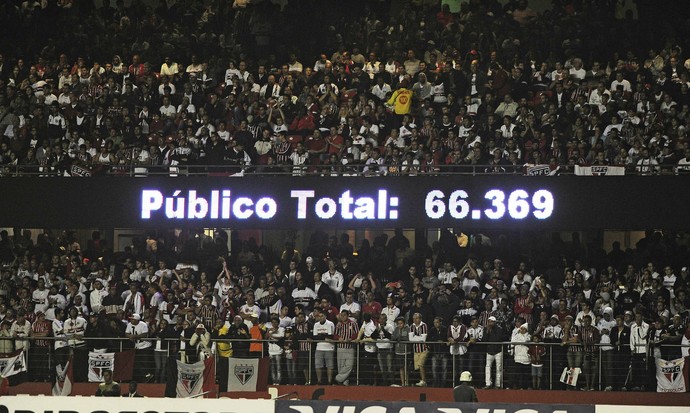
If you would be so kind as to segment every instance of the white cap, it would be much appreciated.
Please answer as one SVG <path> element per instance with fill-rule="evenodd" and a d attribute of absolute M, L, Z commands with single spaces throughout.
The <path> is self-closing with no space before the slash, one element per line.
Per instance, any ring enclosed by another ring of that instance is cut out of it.
<path fill-rule="evenodd" d="M 496 317 L 495 316 L 491 316 L 487 319 L 490 321 L 497 321 Z"/>
<path fill-rule="evenodd" d="M 472 374 L 468 371 L 463 371 L 460 376 L 459 382 L 471 382 L 472 380 Z"/>
<path fill-rule="evenodd" d="M 135 313 L 130 316 L 130 319 L 139 321 L 141 320 L 141 316 L 139 314 Z"/>
<path fill-rule="evenodd" d="M 313 263 L 313 258 L 310 256 L 306 258 L 306 262 L 309 263 Z"/>

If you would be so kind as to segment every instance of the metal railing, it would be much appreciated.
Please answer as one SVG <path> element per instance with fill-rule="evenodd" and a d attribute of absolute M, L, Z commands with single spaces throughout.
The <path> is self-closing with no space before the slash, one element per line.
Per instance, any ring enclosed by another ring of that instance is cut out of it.
<path fill-rule="evenodd" d="M 329 356 L 333 363 L 333 368 L 316 373 L 315 362 L 315 340 L 301 340 L 310 344 L 308 351 L 296 351 L 290 359 L 285 354 L 269 355 L 267 343 L 275 344 L 276 340 L 237 339 L 229 340 L 213 339 L 211 343 L 227 343 L 236 351 L 229 357 L 249 358 L 270 357 L 269 384 L 323 384 L 389 385 L 400 386 L 422 384 L 437 387 L 453 387 L 457 385 L 460 372 L 467 370 L 473 374 L 475 386 L 482 387 L 554 390 L 576 388 L 560 381 L 569 368 L 581 368 L 577 387 L 599 390 L 649 389 L 655 379 L 655 368 L 651 365 L 655 355 L 680 354 L 682 348 L 690 345 L 672 345 L 650 346 L 646 343 L 642 352 L 633 353 L 628 345 L 619 352 L 607 344 L 593 344 L 590 351 L 586 351 L 579 345 L 580 352 L 574 352 L 560 343 L 530 342 L 479 342 L 471 344 L 464 355 L 450 354 L 448 342 L 425 342 L 427 346 L 439 345 L 445 350 L 438 352 L 427 352 L 424 362 L 414 352 L 413 346 L 420 343 L 407 341 L 399 342 L 379 340 L 372 344 L 392 344 L 389 350 L 376 349 L 374 354 L 364 349 L 364 343 L 352 342 L 354 349 L 351 373 L 337 381 L 336 377 L 345 367 L 339 360 L 337 347 Z M 28 376 L 30 380 L 48 382 L 52 380 L 56 365 L 65 361 L 70 354 L 84 353 L 99 347 L 93 344 L 101 341 L 118 344 L 108 351 L 121 351 L 132 347 L 132 341 L 125 338 L 87 337 L 88 346 L 66 346 L 62 353 L 54 349 L 54 341 L 65 341 L 65 338 L 42 337 L 13 338 L 0 336 L 0 341 L 30 343 L 27 355 Z M 188 346 L 189 340 L 165 339 L 170 345 L 164 350 L 155 350 L 157 338 L 149 338 L 154 343 L 147 351 L 160 354 L 160 360 L 145 356 L 135 364 L 134 378 L 144 381 L 166 382 L 165 367 L 170 358 L 193 361 L 206 357 L 221 358 L 214 345 L 207 356 Z M 516 346 L 544 346 L 541 366 L 516 362 L 513 354 Z M 249 347 L 252 343 L 262 343 L 260 352 L 238 354 L 236 349 Z M 500 346 L 500 351 L 487 362 L 487 349 L 489 345 Z M 405 353 L 395 352 L 395 344 L 405 344 Z M 48 347 L 36 347 L 33 342 L 41 339 Z M 228 372 L 220 371 L 222 364 L 216 363 L 219 369 L 217 377 Z M 340 342 L 332 341 L 336 348 Z"/>
<path fill-rule="evenodd" d="M 363 164 L 334 165 L 322 164 L 300 165 L 283 164 L 275 165 L 235 165 L 231 164 L 211 165 L 204 164 L 150 165 L 116 164 L 88 165 L 75 163 L 70 165 L 55 166 L 34 164 L 0 165 L 0 177 L 23 177 L 27 176 L 44 177 L 73 177 L 106 176 L 116 177 L 181 176 L 318 176 L 328 177 L 349 176 L 435 176 L 458 175 L 466 176 L 487 175 L 574 175 L 574 165 L 561 165 L 555 166 L 539 165 L 538 171 L 526 165 L 455 164 L 451 165 L 417 165 L 410 167 L 400 164 L 385 164 L 370 166 Z M 676 165 L 657 165 L 653 171 L 638 171 L 636 167 L 628 165 L 625 169 L 625 175 L 665 175 L 690 174 L 690 170 L 678 169 Z"/>

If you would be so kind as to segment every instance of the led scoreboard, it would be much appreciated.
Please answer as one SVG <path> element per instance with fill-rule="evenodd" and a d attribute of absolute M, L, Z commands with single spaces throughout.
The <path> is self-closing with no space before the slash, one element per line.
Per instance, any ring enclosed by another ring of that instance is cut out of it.
<path fill-rule="evenodd" d="M 675 189 L 685 187 L 686 177 L 574 177 L 533 177 L 495 175 L 491 176 L 343 177 L 267 177 L 255 176 L 220 178 L 216 177 L 136 178 L 109 177 L 77 178 L 7 178 L 0 181 L 3 196 L 0 200 L 0 226 L 73 228 L 172 227 L 198 226 L 232 228 L 281 229 L 336 228 L 436 228 L 562 230 L 667 228 L 681 230 L 690 230 L 690 193 Z"/>

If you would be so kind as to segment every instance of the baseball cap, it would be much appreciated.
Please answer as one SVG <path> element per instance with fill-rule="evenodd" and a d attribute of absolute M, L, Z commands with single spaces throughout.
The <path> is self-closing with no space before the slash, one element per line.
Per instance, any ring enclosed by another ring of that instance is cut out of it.
<path fill-rule="evenodd" d="M 490 321 L 497 321 L 496 317 L 495 316 L 491 316 L 487 319 Z"/>
<path fill-rule="evenodd" d="M 139 321 L 141 320 L 141 316 L 139 314 L 135 313 L 130 316 L 131 321 L 132 320 L 136 320 Z"/>

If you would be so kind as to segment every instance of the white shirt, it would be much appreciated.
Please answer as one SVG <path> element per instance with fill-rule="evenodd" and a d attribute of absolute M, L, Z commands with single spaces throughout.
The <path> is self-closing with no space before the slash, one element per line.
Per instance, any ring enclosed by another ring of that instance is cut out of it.
<path fill-rule="evenodd" d="M 85 341 L 83 340 L 83 335 L 85 332 L 87 322 L 84 318 L 77 316 L 75 320 L 68 318 L 64 323 L 64 333 L 68 338 L 68 345 L 73 346 L 77 346 L 85 344 Z M 76 335 L 81 335 L 82 338 L 77 338 Z"/>
<path fill-rule="evenodd" d="M 35 304 L 34 312 L 37 313 L 40 311 L 45 313 L 48 307 L 48 299 L 49 291 L 46 287 L 42 290 L 36 289 L 32 294 L 32 299 Z"/>
<path fill-rule="evenodd" d="M 442 284 L 452 284 L 452 279 L 457 278 L 457 274 L 453 271 L 445 272 L 447 271 L 443 270 L 439 272 L 438 277 Z"/>
<path fill-rule="evenodd" d="M 271 333 L 272 326 L 271 322 L 266 325 L 267 337 L 269 339 L 273 339 L 277 340 L 284 337 L 284 328 L 280 326 L 277 329 L 277 331 Z M 283 354 L 283 349 L 281 345 L 279 345 L 277 341 L 269 341 L 268 346 L 268 352 L 270 356 L 278 355 Z"/>
<path fill-rule="evenodd" d="M 52 324 L 53 336 L 56 340 L 54 342 L 54 347 L 56 350 L 60 348 L 68 346 L 67 340 L 58 340 L 58 338 L 65 338 L 64 329 L 64 322 L 60 320 L 54 320 Z"/>
<path fill-rule="evenodd" d="M 385 314 L 387 317 L 387 325 L 390 325 L 391 327 L 395 327 L 395 320 L 400 314 L 400 310 L 399 308 L 395 306 L 391 307 L 386 306 L 386 307 L 382 309 L 381 314 Z"/>
<path fill-rule="evenodd" d="M 126 334 L 140 335 L 141 334 L 148 334 L 149 330 L 148 325 L 144 322 L 140 321 L 135 325 L 130 322 L 129 321 L 127 325 L 125 331 Z M 151 341 L 146 340 L 138 339 L 135 344 L 135 349 L 143 349 L 150 348 L 152 344 Z"/>
<path fill-rule="evenodd" d="M 356 313 L 361 312 L 361 307 L 358 303 L 353 301 L 353 302 L 349 304 L 347 303 L 343 303 L 340 307 L 340 311 L 345 310 L 347 310 L 352 314 Z"/>
<path fill-rule="evenodd" d="M 108 293 L 103 287 L 99 290 L 95 289 L 90 292 L 89 297 L 89 301 L 91 306 L 92 312 L 97 313 L 101 311 L 102 305 L 102 301 L 104 297 L 108 295 Z"/>
<path fill-rule="evenodd" d="M 631 331 L 630 336 L 630 346 L 632 353 L 637 354 L 642 354 L 646 353 L 646 340 L 649 329 L 649 325 L 643 321 L 641 325 L 639 325 L 635 322 L 630 326 Z"/>
<path fill-rule="evenodd" d="M 335 326 L 330 320 L 325 320 L 324 324 L 320 322 L 315 323 L 313 330 L 313 335 L 315 336 L 323 334 L 328 335 L 333 335 L 335 331 Z M 319 341 L 316 346 L 316 350 L 325 351 L 335 351 L 335 345 L 331 342 Z"/>
<path fill-rule="evenodd" d="M 336 294 L 341 293 L 344 283 L 344 278 L 342 274 L 337 270 L 332 274 L 328 271 L 322 274 L 322 281 L 327 284 L 332 291 Z"/>
<path fill-rule="evenodd" d="M 360 328 L 364 330 L 362 338 L 367 338 L 371 337 L 377 329 L 376 325 L 373 321 L 369 321 L 369 322 L 365 324 Z M 364 346 L 364 350 L 369 353 L 376 353 L 376 346 L 375 342 L 365 342 Z"/>

